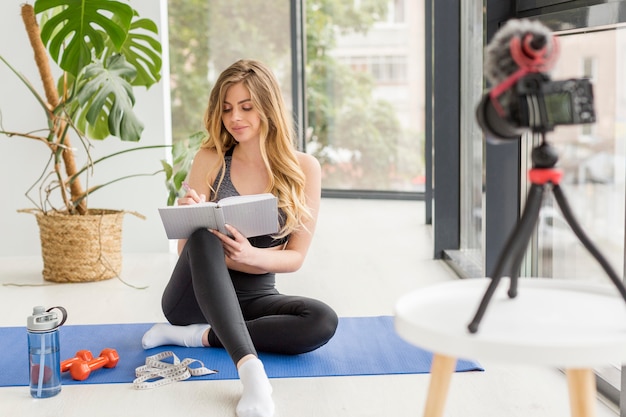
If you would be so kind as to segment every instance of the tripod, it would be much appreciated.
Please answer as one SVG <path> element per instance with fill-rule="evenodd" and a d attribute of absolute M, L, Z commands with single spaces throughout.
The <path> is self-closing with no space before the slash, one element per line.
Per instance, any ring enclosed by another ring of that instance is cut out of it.
<path fill-rule="evenodd" d="M 470 333 L 476 333 L 483 316 L 500 280 L 504 276 L 510 276 L 510 284 L 508 292 L 509 298 L 515 298 L 517 294 L 517 287 L 520 267 L 523 260 L 525 250 L 530 240 L 534 227 L 537 222 L 541 205 L 545 192 L 551 189 L 558 205 L 566 221 L 579 240 L 602 267 L 621 294 L 622 298 L 626 301 L 626 288 L 612 267 L 587 236 L 576 220 L 562 190 L 559 185 L 562 174 L 560 170 L 554 168 L 558 160 L 558 156 L 554 150 L 545 140 L 545 132 L 542 132 L 542 143 L 533 149 L 531 156 L 533 168 L 529 170 L 529 177 L 531 185 L 522 215 L 508 239 L 498 259 L 489 285 L 477 310 L 473 319 L 468 326 Z"/>

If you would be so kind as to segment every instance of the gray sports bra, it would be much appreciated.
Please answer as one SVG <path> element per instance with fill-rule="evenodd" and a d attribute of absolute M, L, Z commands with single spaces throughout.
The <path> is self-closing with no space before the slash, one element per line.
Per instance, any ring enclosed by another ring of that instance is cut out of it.
<path fill-rule="evenodd" d="M 225 174 L 222 182 L 217 189 L 216 202 L 227 197 L 240 195 L 232 183 L 230 172 L 231 172 L 231 166 L 232 156 L 234 149 L 233 145 L 225 154 Z M 262 236 L 250 237 L 248 239 L 252 246 L 262 248 L 272 247 L 282 245 L 288 241 L 288 236 L 277 240 L 270 235 L 264 235 Z M 284 212 L 279 208 L 279 224 L 281 228 L 284 226 Z M 218 186 L 220 177 L 222 173 L 221 169 L 220 169 L 213 184 L 214 190 Z"/>

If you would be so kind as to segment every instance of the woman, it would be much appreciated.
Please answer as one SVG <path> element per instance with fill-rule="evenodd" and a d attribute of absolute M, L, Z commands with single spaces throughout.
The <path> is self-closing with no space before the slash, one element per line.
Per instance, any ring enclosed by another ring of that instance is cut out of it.
<path fill-rule="evenodd" d="M 335 334 L 338 318 L 334 311 L 322 302 L 304 297 L 282 295 L 275 289 L 275 274 L 293 272 L 302 266 L 314 233 L 320 203 L 321 185 L 321 170 L 316 158 L 294 150 L 290 118 L 284 104 L 277 81 L 269 69 L 259 62 L 250 60 L 239 60 L 221 74 L 211 92 L 205 118 L 208 137 L 195 156 L 188 178 L 189 188 L 185 196 L 178 200 L 178 205 L 195 204 L 209 199 L 215 201 L 229 196 L 270 192 L 278 197 L 280 231 L 276 235 L 245 238 L 234 227 L 226 226 L 233 238 L 214 230 L 197 229 L 189 238 L 178 242 L 179 258 L 162 298 L 162 307 L 169 324 L 157 324 L 144 335 L 142 342 L 145 349 L 167 344 L 225 348 L 236 366 L 243 385 L 243 394 L 237 406 L 238 417 L 264 417 L 274 415 L 274 405 L 271 395 L 272 388 L 256 351 L 290 354 L 306 353 L 323 345 Z"/>

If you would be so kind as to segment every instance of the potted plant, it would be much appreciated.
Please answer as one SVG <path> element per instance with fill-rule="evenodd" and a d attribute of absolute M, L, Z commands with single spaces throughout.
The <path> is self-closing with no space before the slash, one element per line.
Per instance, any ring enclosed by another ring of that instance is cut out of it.
<path fill-rule="evenodd" d="M 83 187 L 81 178 L 90 178 L 97 163 L 121 154 L 160 146 L 136 147 L 95 159 L 90 154 L 95 142 L 113 136 L 125 141 L 139 141 L 144 126 L 133 111 L 135 87 L 149 87 L 159 81 L 161 69 L 161 45 L 157 37 L 157 26 L 153 21 L 143 18 L 128 4 L 115 0 L 35 0 L 33 5 L 23 4 L 21 8 L 24 23 L 43 85 L 44 95 L 1 55 L 1 59 L 40 103 L 43 124 L 28 132 L 15 132 L 0 126 L 0 132 L 6 136 L 32 139 L 45 145 L 49 151 L 49 160 L 45 163 L 38 181 L 27 192 L 39 225 L 44 265 L 43 279 L 57 282 L 94 281 L 118 276 L 121 268 L 121 224 L 125 211 L 88 208 L 88 196 L 104 186 L 129 177 L 125 176 L 105 183 Z M 56 82 L 52 74 L 51 61 L 58 64 L 60 76 Z M 85 162 L 80 167 L 75 156 L 80 149 L 85 155 Z M 39 198 L 31 198 L 29 192 L 38 190 Z"/>

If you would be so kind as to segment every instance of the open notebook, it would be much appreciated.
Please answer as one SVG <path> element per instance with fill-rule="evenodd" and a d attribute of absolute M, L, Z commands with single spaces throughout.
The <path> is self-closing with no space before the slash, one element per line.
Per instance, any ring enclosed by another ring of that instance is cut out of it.
<path fill-rule="evenodd" d="M 228 234 L 224 226 L 228 224 L 233 226 L 246 237 L 274 234 L 278 231 L 279 225 L 278 221 L 277 198 L 270 193 L 235 196 L 225 198 L 217 202 L 209 202 L 179 206 L 170 206 L 158 209 L 167 235 L 168 239 L 186 239 L 196 230 L 200 228 L 206 228 L 218 230 L 224 234 Z"/>

